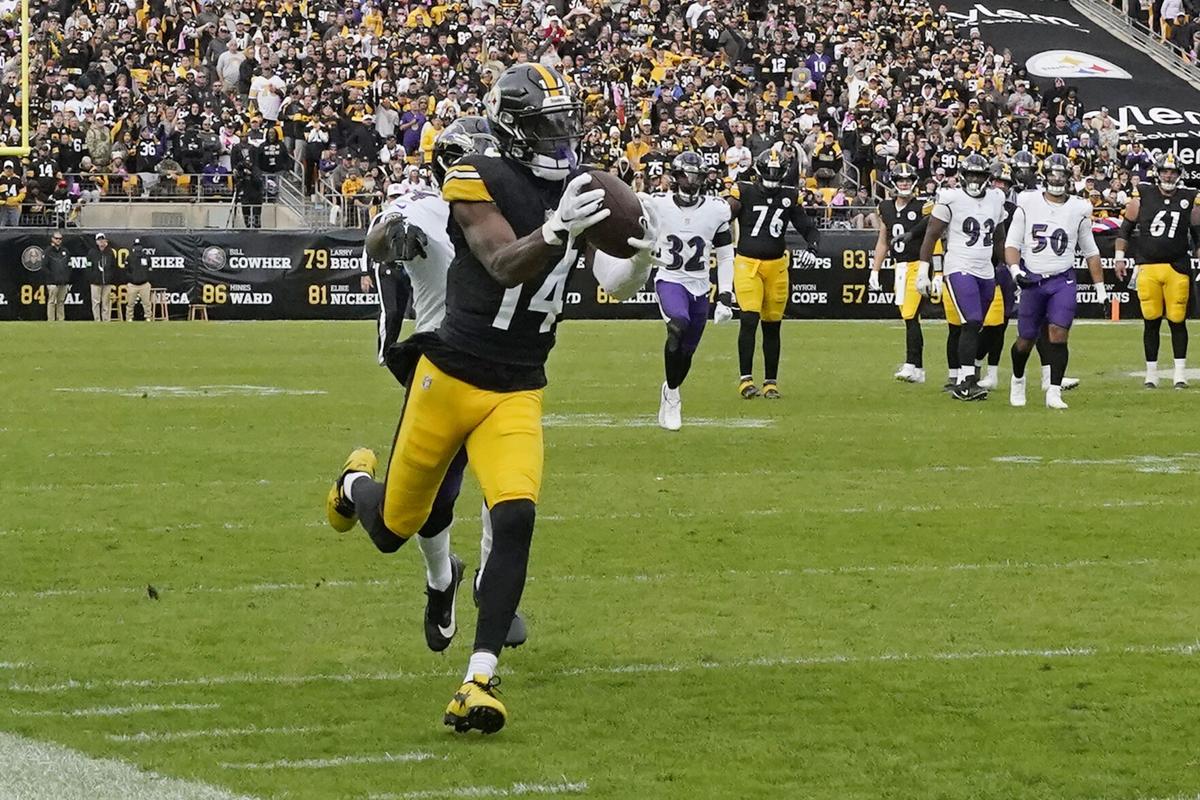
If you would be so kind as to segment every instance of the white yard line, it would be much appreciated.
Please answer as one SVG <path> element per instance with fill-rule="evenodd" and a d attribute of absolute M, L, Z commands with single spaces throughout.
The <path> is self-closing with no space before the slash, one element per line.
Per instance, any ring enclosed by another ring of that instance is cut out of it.
<path fill-rule="evenodd" d="M 721 572 L 641 573 L 597 575 L 575 574 L 532 576 L 527 579 L 530 583 L 636 583 L 684 580 L 698 581 L 722 577 L 753 578 L 800 576 L 827 576 L 868 573 L 891 574 L 912 574 L 973 571 L 1062 571 L 1093 568 L 1135 568 L 1147 566 L 1192 566 L 1195 560 L 1162 561 L 1142 558 L 1125 560 L 1083 559 L 1060 562 L 1039 562 L 1016 560 L 977 563 L 848 565 L 825 567 L 803 567 L 775 570 L 726 570 Z M 380 589 L 407 588 L 415 585 L 412 578 L 387 579 L 340 579 L 303 581 L 263 582 L 225 587 L 201 586 L 173 587 L 167 584 L 156 587 L 161 597 L 168 593 L 180 595 L 264 594 L 325 589 Z M 27 599 L 38 600 L 128 594 L 146 594 L 145 587 L 116 586 L 69 589 L 13 590 L 0 591 L 0 599 Z"/>
<path fill-rule="evenodd" d="M 238 521 L 159 523 L 151 533 L 190 530 L 253 530 L 283 528 L 327 528 L 328 522 L 316 520 L 301 522 L 280 520 L 260 524 Z M 42 535 L 127 533 L 131 530 L 129 526 L 99 525 L 79 525 L 66 527 L 14 528 L 0 529 L 0 536 L 15 535 Z"/>
<path fill-rule="evenodd" d="M 27 668 L 29 664 L 22 662 L 0 662 L 0 670 L 14 670 Z"/>
<path fill-rule="evenodd" d="M 549 428 L 658 428 L 658 421 L 652 416 L 619 417 L 607 414 L 587 413 L 551 413 L 543 416 L 543 426 Z M 775 426 L 775 420 L 767 418 L 744 418 L 740 417 L 720 418 L 688 417 L 686 424 L 688 428 L 751 429 L 769 428 Z"/>
<path fill-rule="evenodd" d="M 265 770 L 288 769 L 323 769 L 362 765 L 428 761 L 439 757 L 431 753 L 418 751 L 409 753 L 368 755 L 350 755 L 331 758 L 293 759 L 283 759 L 266 762 L 232 763 L 221 762 L 221 768 L 229 770 Z"/>
<path fill-rule="evenodd" d="M 115 760 L 93 758 L 60 745 L 35 741 L 0 731 L 0 798 L 7 800 L 254 800 L 245 795 L 237 795 L 221 788 L 198 782 L 181 780 L 138 769 L 130 764 Z"/>
<path fill-rule="evenodd" d="M 308 478 L 264 479 L 239 480 L 235 479 L 220 479 L 204 481 L 138 481 L 99 483 L 45 483 L 0 485 L 0 491 L 29 493 L 42 492 L 71 492 L 100 489 L 107 490 L 179 488 L 208 488 L 237 487 L 241 491 L 258 486 L 284 486 L 311 485 L 315 483 L 328 482 L 328 475 Z"/>
<path fill-rule="evenodd" d="M 133 734 L 109 734 L 104 737 L 109 741 L 124 743 L 167 742 L 196 739 L 216 739 L 237 738 L 261 735 L 295 735 L 326 731 L 327 726 L 281 727 L 262 727 L 250 726 L 242 728 L 219 728 L 200 730 L 141 732 Z"/>
<path fill-rule="evenodd" d="M 457 798 L 476 798 L 515 797 L 545 795 L 581 794 L 587 791 L 588 785 L 587 781 L 575 782 L 562 781 L 557 783 L 518 782 L 507 786 L 466 786 L 395 793 L 369 794 L 366 800 L 451 800 Z"/>
<path fill-rule="evenodd" d="M 1200 640 L 1184 643 L 1100 648 L 1089 646 L 1066 646 L 1046 649 L 1021 648 L 916 654 L 907 652 L 870 655 L 838 654 L 803 656 L 779 656 L 727 661 L 697 661 L 632 663 L 554 670 L 506 670 L 511 674 L 533 679 L 550 679 L 583 675 L 614 675 L 634 673 L 670 673 L 711 670 L 729 670 L 781 666 L 857 665 L 881 663 L 969 661 L 1010 658 L 1079 658 L 1103 656 L 1152 655 L 1192 657 L 1200 654 Z M 447 668 L 433 671 L 324 673 L 293 675 L 274 675 L 250 673 L 169 679 L 125 679 L 90 681 L 68 681 L 52 684 L 10 684 L 7 690 L 13 693 L 53 694 L 77 690 L 118 689 L 149 689 L 238 685 L 278 685 L 291 686 L 315 683 L 338 683 L 351 684 L 373 682 L 392 683 L 455 676 L 461 672 Z"/>
<path fill-rule="evenodd" d="M 60 710 L 31 710 L 9 709 L 14 716 L 29 717 L 104 717 L 175 711 L 192 711 L 215 710 L 220 708 L 220 704 L 171 703 L 173 704 L 138 704 L 120 707 L 113 706 Z"/>

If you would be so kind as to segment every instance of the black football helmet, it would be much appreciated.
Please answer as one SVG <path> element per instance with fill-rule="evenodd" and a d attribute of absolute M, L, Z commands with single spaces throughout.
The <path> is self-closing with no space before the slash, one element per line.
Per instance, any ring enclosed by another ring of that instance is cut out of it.
<path fill-rule="evenodd" d="M 892 171 L 892 181 L 895 192 L 898 197 L 907 198 L 913 196 L 918 177 L 915 168 L 906 162 L 900 162 Z"/>
<path fill-rule="evenodd" d="M 1156 177 L 1158 186 L 1163 192 L 1170 193 L 1175 191 L 1182 175 L 1182 168 L 1178 158 L 1174 152 L 1166 151 L 1159 155 L 1155 161 Z"/>
<path fill-rule="evenodd" d="M 966 194 L 975 198 L 983 197 L 987 190 L 990 173 L 987 161 L 980 154 L 971 154 L 962 161 L 959 167 L 963 188 Z"/>
<path fill-rule="evenodd" d="M 1054 153 L 1046 158 L 1042 165 L 1042 173 L 1047 193 L 1057 197 L 1066 195 L 1072 172 L 1070 162 L 1064 154 Z"/>
<path fill-rule="evenodd" d="M 444 181 L 446 171 L 459 160 L 469 154 L 494 154 L 498 152 L 499 145 L 495 137 L 491 134 L 488 122 L 483 116 L 465 116 L 457 119 L 441 131 L 434 143 L 431 166 L 434 179 L 439 187 Z"/>
<path fill-rule="evenodd" d="M 577 99 L 572 88 L 557 70 L 537 63 L 521 63 L 509 67 L 496 80 L 484 99 L 487 119 L 502 154 L 528 167 L 535 176 L 549 180 L 564 180 L 578 165 L 578 153 L 583 131 L 582 103 Z"/>
<path fill-rule="evenodd" d="M 755 163 L 755 168 L 761 185 L 767 190 L 775 190 L 780 187 L 786 175 L 787 168 L 781 155 L 778 150 L 772 148 L 760 154 Z"/>
<path fill-rule="evenodd" d="M 1001 159 L 995 159 L 991 165 L 991 177 L 994 185 L 1006 191 L 1012 188 L 1015 182 L 1012 168 L 1008 163 Z"/>
<path fill-rule="evenodd" d="M 1038 163 L 1036 157 L 1027 150 L 1024 149 L 1014 155 L 1012 163 L 1014 180 L 1020 188 L 1028 190 L 1034 188 L 1037 182 L 1037 171 Z"/>
<path fill-rule="evenodd" d="M 674 158 L 671 163 L 669 173 L 674 191 L 679 202 L 683 205 L 690 205 L 695 203 L 704 189 L 707 169 L 701 157 L 695 151 L 685 151 Z"/>

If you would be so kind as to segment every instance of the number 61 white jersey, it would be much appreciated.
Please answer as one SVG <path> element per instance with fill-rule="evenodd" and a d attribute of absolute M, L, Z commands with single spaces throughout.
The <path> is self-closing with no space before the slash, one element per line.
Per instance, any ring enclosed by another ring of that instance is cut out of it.
<path fill-rule="evenodd" d="M 695 297 L 710 291 L 710 247 L 732 244 L 730 223 L 731 209 L 723 198 L 702 195 L 694 205 L 682 207 L 675 203 L 674 193 L 657 193 L 650 197 L 660 218 L 660 232 L 655 254 L 657 269 L 656 280 L 681 284 Z"/>
<path fill-rule="evenodd" d="M 1076 248 L 1086 257 L 1099 254 L 1092 231 L 1092 204 L 1081 197 L 1067 197 L 1063 203 L 1049 202 L 1040 189 L 1020 193 L 1006 239 L 1005 246 L 1020 251 L 1024 270 L 1039 276 L 1056 275 L 1074 268 Z"/>
<path fill-rule="evenodd" d="M 1005 218 L 1005 194 L 998 189 L 989 188 L 982 197 L 976 198 L 959 189 L 945 189 L 938 192 L 932 216 L 948 224 L 946 248 L 943 270 L 945 274 L 965 273 L 982 278 L 994 278 L 993 255 L 996 235 Z"/>

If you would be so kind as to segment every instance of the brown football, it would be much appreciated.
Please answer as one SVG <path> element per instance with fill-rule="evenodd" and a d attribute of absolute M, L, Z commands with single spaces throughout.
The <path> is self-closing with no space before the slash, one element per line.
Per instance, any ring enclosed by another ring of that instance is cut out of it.
<path fill-rule="evenodd" d="M 637 251 L 626 243 L 629 238 L 639 238 L 643 235 L 642 210 L 637 194 L 616 176 L 610 173 L 591 170 L 592 184 L 588 189 L 594 189 L 596 185 L 602 186 L 606 192 L 604 207 L 611 210 L 609 217 L 584 232 L 586 242 L 601 251 L 618 258 L 631 258 Z"/>

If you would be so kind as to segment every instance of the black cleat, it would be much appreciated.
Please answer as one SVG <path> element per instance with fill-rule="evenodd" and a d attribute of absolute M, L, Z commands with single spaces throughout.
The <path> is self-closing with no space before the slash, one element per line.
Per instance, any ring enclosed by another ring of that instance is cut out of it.
<path fill-rule="evenodd" d="M 515 613 L 504 643 L 505 647 L 514 648 L 518 647 L 526 642 L 528 635 L 526 624 L 519 611 Z M 481 570 L 476 569 L 472 585 L 474 605 L 478 608 L 479 604 L 479 593 L 478 584 Z"/>
<path fill-rule="evenodd" d="M 463 561 L 455 555 L 451 554 L 452 579 L 450 585 L 442 592 L 426 586 L 427 599 L 424 620 L 424 629 L 427 646 L 434 652 L 444 651 L 450 644 L 457 630 L 456 609 L 456 599 L 457 591 L 464 576 L 465 568 Z"/>
<path fill-rule="evenodd" d="M 968 378 L 968 380 L 962 382 L 951 390 L 951 396 L 955 399 L 968 402 L 972 401 L 985 400 L 988 396 L 988 391 L 979 385 L 977 379 L 973 378 Z"/>
<path fill-rule="evenodd" d="M 956 380 L 951 379 L 946 382 L 942 387 L 942 391 L 951 393 L 955 390 L 958 385 Z"/>

